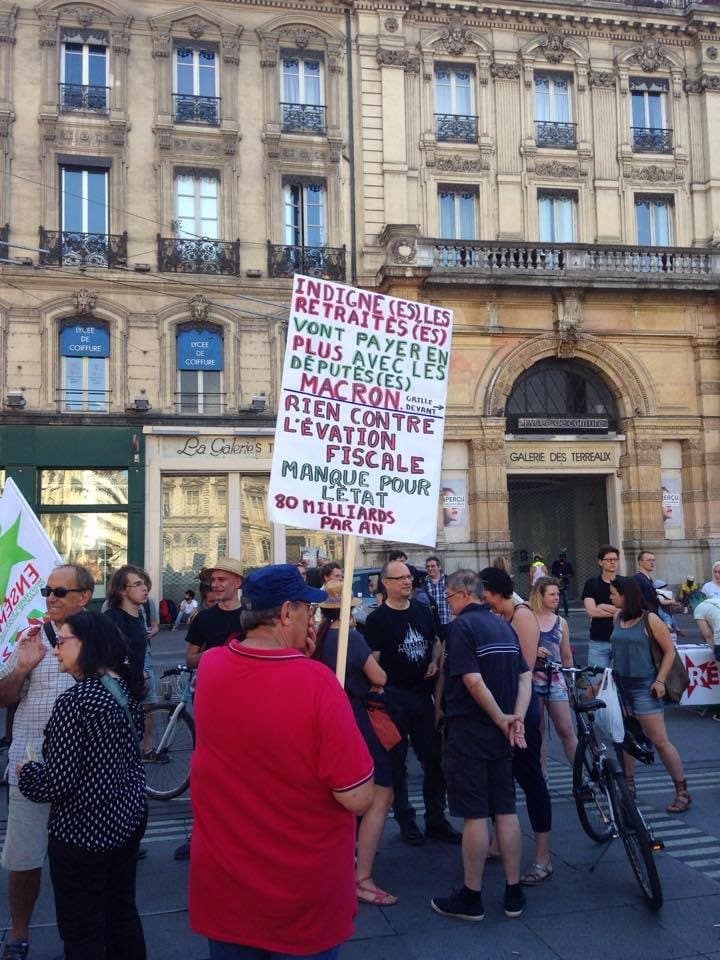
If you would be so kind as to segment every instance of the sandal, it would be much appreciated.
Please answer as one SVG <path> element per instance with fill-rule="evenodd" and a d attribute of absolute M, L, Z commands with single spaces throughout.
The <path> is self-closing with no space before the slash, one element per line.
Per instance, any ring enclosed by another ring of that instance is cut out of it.
<path fill-rule="evenodd" d="M 390 906 L 394 905 L 399 901 L 397 897 L 377 887 L 369 888 L 364 885 L 373 878 L 368 877 L 356 881 L 356 887 L 357 897 L 359 901 L 373 905 L 382 906 Z"/>
<path fill-rule="evenodd" d="M 535 886 L 543 883 L 552 877 L 554 871 L 551 863 L 544 866 L 538 863 L 532 863 L 530 868 L 520 879 L 520 884 L 526 886 Z"/>
<path fill-rule="evenodd" d="M 666 808 L 666 812 L 671 813 L 685 813 L 689 808 L 692 801 L 692 797 L 687 788 L 686 780 L 675 782 L 676 792 L 675 796 L 671 802 Z"/>

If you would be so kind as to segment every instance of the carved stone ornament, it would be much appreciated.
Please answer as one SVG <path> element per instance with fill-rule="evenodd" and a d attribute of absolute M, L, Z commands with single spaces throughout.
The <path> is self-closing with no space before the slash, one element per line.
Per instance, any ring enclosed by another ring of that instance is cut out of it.
<path fill-rule="evenodd" d="M 456 154 L 451 156 L 441 156 L 437 157 L 435 163 L 437 170 L 444 172 L 463 173 L 475 173 L 487 168 L 482 160 L 464 157 Z"/>
<path fill-rule="evenodd" d="M 384 22 L 384 26 L 387 31 L 391 33 L 397 32 L 399 29 L 399 20 L 395 17 L 387 17 Z"/>
<path fill-rule="evenodd" d="M 188 307 L 189 313 L 193 321 L 197 323 L 202 323 L 207 322 L 209 313 L 209 302 L 203 294 L 197 294 L 188 301 Z"/>
<path fill-rule="evenodd" d="M 675 169 L 671 167 L 661 167 L 657 165 L 651 165 L 643 167 L 632 167 L 629 174 L 630 178 L 646 182 L 656 183 L 669 182 L 673 182 L 677 180 L 678 176 Z"/>
<path fill-rule="evenodd" d="M 575 291 L 568 291 L 565 295 L 563 300 L 559 300 L 556 305 L 557 357 L 562 358 L 573 358 L 582 335 L 582 326 L 583 322 L 581 301 Z"/>
<path fill-rule="evenodd" d="M 171 50 L 171 36 L 170 31 L 164 30 L 162 31 L 153 31 L 152 38 L 152 58 L 169 58 Z"/>
<path fill-rule="evenodd" d="M 554 64 L 561 63 L 569 51 L 569 47 L 566 38 L 561 32 L 553 31 L 549 31 L 541 41 L 539 46 L 547 61 Z"/>
<path fill-rule="evenodd" d="M 18 9 L 15 5 L 10 9 L 5 11 L 0 10 L 0 44 L 7 44 L 11 45 L 15 43 L 15 30 L 16 16 Z"/>
<path fill-rule="evenodd" d="M 192 38 L 197 40 L 203 36 L 205 32 L 205 23 L 198 18 L 194 18 L 186 23 L 188 32 Z"/>
<path fill-rule="evenodd" d="M 416 242 L 414 238 L 406 238 L 402 237 L 395 240 L 391 245 L 390 251 L 394 262 L 399 263 L 408 264 L 415 261 L 417 250 Z"/>
<path fill-rule="evenodd" d="M 97 300 L 97 295 L 86 288 L 79 288 L 73 295 L 73 301 L 75 305 L 76 313 L 80 316 L 90 316 L 94 311 Z"/>
<path fill-rule="evenodd" d="M 92 7 L 83 5 L 71 6 L 63 8 L 63 18 L 75 16 L 81 27 L 86 28 L 91 26 L 96 19 L 107 19 L 103 16 L 104 12 Z"/>
<path fill-rule="evenodd" d="M 720 91 L 720 75 L 710 75 L 704 74 L 702 79 L 704 90 L 716 91 Z"/>
<path fill-rule="evenodd" d="M 240 27 L 231 35 L 223 35 L 222 42 L 222 56 L 224 64 L 233 65 L 238 65 L 240 60 L 241 36 L 244 28 Z"/>
<path fill-rule="evenodd" d="M 450 55 L 456 56 L 463 55 L 468 47 L 473 41 L 472 33 L 467 28 L 461 16 L 455 15 L 450 20 L 448 26 L 444 28 L 439 39 L 440 44 L 445 48 Z"/>
<path fill-rule="evenodd" d="M 689 94 L 703 94 L 706 90 L 715 91 L 720 90 L 720 76 L 703 73 L 697 80 L 685 80 L 684 85 L 685 92 Z"/>
<path fill-rule="evenodd" d="M 588 74 L 588 81 L 590 86 L 593 86 L 605 88 L 614 88 L 616 84 L 617 78 L 616 74 L 612 71 L 590 71 Z"/>
<path fill-rule="evenodd" d="M 576 165 L 564 164 L 556 160 L 544 162 L 537 162 L 535 166 L 535 172 L 537 176 L 547 177 L 555 179 L 577 179 L 580 175 L 580 168 Z"/>
<path fill-rule="evenodd" d="M 664 52 L 664 47 L 660 40 L 653 37 L 646 37 L 642 42 L 640 46 L 635 49 L 627 62 L 636 63 L 644 70 L 648 72 L 653 72 L 659 69 L 668 69 L 672 66 L 670 61 Z"/>
<path fill-rule="evenodd" d="M 39 43 L 40 47 L 54 47 L 57 42 L 57 17 L 51 16 L 41 16 L 39 28 Z"/>
<path fill-rule="evenodd" d="M 287 28 L 280 31 L 281 35 L 291 37 L 296 47 L 300 49 L 304 49 L 308 47 L 310 43 L 314 42 L 321 39 L 321 34 L 317 31 L 303 26 L 297 27 Z"/>
<path fill-rule="evenodd" d="M 520 68 L 517 64 L 505 63 L 498 63 L 493 61 L 490 68 L 491 76 L 496 79 L 515 80 L 520 79 Z"/>
<path fill-rule="evenodd" d="M 379 66 L 401 67 L 408 73 L 420 73 L 420 56 L 413 56 L 407 49 L 391 49 L 378 47 L 376 51 L 376 58 Z"/>
<path fill-rule="evenodd" d="M 718 48 L 714 46 L 706 48 L 706 54 L 709 59 L 714 61 L 718 59 Z"/>

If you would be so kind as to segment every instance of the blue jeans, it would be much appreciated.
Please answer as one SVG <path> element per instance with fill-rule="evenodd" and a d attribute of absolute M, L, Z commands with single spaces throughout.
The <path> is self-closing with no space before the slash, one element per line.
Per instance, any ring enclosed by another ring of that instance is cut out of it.
<path fill-rule="evenodd" d="M 214 940 L 209 940 L 210 960 L 272 960 L 298 960 L 299 954 L 275 953 L 267 950 Z M 302 960 L 337 960 L 341 945 L 322 952 L 302 956 Z"/>

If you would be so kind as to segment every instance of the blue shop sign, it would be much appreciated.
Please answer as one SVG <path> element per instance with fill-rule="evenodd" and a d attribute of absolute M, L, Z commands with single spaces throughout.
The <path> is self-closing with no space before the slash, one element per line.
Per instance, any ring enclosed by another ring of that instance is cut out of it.
<path fill-rule="evenodd" d="M 177 336 L 177 365 L 179 370 L 189 370 L 222 371 L 224 355 L 222 333 L 214 331 L 192 329 L 181 331 Z"/>
<path fill-rule="evenodd" d="M 101 326 L 84 326 L 76 325 L 63 328 L 60 335 L 60 345 L 61 355 L 65 357 L 77 357 L 88 356 L 96 358 L 106 358 L 110 356 L 110 340 L 108 328 Z"/>

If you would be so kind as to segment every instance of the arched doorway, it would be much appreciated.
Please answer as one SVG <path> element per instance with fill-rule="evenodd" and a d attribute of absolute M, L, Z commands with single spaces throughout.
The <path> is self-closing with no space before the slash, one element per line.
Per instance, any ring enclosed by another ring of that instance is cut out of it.
<path fill-rule="evenodd" d="M 511 437 L 508 474 L 509 521 L 513 550 L 513 564 L 522 593 L 534 552 L 542 554 L 549 568 L 562 550 L 566 550 L 575 572 L 569 591 L 570 598 L 578 599 L 585 579 L 596 572 L 596 553 L 599 545 L 608 541 L 611 530 L 610 518 L 619 456 L 617 436 L 619 417 L 613 394 L 597 370 L 584 360 L 545 358 L 525 370 L 513 384 L 505 406 L 507 430 Z"/>

